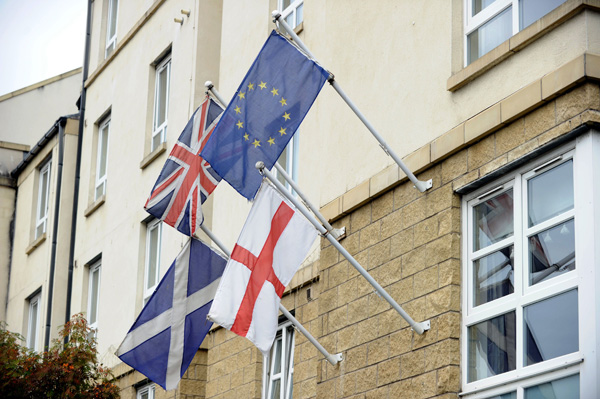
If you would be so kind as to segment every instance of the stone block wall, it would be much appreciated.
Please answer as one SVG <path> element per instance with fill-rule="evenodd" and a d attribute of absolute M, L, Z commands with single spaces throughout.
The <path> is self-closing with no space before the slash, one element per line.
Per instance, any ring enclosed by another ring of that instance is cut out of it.
<path fill-rule="evenodd" d="M 433 179 L 433 188 L 424 193 L 418 192 L 410 182 L 393 183 L 376 198 L 356 198 L 357 205 L 334 218 L 334 227 L 346 226 L 347 236 L 340 242 L 417 322 L 431 320 L 431 329 L 422 335 L 415 334 L 408 325 L 327 240 L 321 238 L 320 259 L 301 271 L 304 276 L 283 295 L 282 302 L 331 354 L 343 353 L 344 361 L 332 367 L 302 334 L 296 333 L 294 363 L 294 398 L 331 398 L 374 399 L 416 398 L 457 399 L 460 391 L 461 275 L 461 198 L 455 190 L 485 176 L 584 125 L 600 126 L 600 88 L 596 82 L 585 81 L 464 148 L 459 149 L 430 165 L 417 176 L 420 180 Z M 249 341 L 217 326 L 208 336 L 178 389 L 173 394 L 157 389 L 157 398 L 261 398 L 263 356 Z M 134 384 L 140 373 L 131 373 L 123 378 L 123 386 Z M 122 398 L 134 398 L 131 387 L 122 391 Z"/>
<path fill-rule="evenodd" d="M 459 391 L 460 276 L 460 198 L 453 193 L 451 182 L 442 183 L 442 168 L 438 165 L 423 173 L 420 179 L 433 179 L 433 189 L 421 194 L 409 184 L 402 185 L 367 203 L 337 222 L 338 226 L 346 226 L 349 235 L 340 242 L 417 322 L 431 320 L 431 330 L 420 336 L 412 331 L 408 324 L 327 241 L 322 240 L 320 293 L 318 310 L 323 322 L 323 333 L 320 338 L 325 347 L 335 352 L 343 352 L 345 360 L 334 368 L 324 360 L 319 360 L 317 397 L 354 398 L 429 398 Z"/>

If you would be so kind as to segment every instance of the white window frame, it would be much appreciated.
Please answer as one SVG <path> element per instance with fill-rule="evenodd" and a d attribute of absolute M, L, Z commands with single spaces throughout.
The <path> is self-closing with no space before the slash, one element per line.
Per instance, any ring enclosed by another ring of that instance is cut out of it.
<path fill-rule="evenodd" d="M 595 271 L 600 235 L 600 216 L 596 215 L 600 206 L 600 135 L 596 132 L 589 132 L 579 137 L 574 141 L 539 158 L 502 178 L 464 197 L 462 203 L 462 227 L 463 231 L 462 266 L 463 281 L 461 343 L 463 397 L 471 399 L 487 398 L 513 391 L 517 392 L 517 399 L 524 399 L 524 388 L 575 374 L 580 374 L 580 398 L 597 397 L 596 377 L 598 372 L 598 366 L 594 360 L 600 344 L 597 334 L 600 329 L 600 309 L 597 292 L 600 288 L 600 273 Z M 524 361 L 524 325 L 523 310 L 526 306 L 574 289 L 578 292 L 579 331 L 579 350 L 568 354 L 527 366 Z M 516 311 L 516 369 L 468 383 L 468 327 L 510 311 Z M 571 219 L 575 220 L 575 237 L 576 269 L 529 287 L 527 261 L 528 263 L 527 237 Z M 574 209 L 530 228 L 526 226 L 526 198 L 523 190 L 536 167 L 538 175 L 567 161 L 571 156 L 573 161 Z M 510 245 L 514 245 L 514 289 L 513 293 L 473 308 L 473 261 Z M 513 189 L 514 211 L 514 235 L 473 253 L 473 242 L 472 219 L 473 207 L 511 188 Z M 481 196 L 501 185 L 505 187 L 487 196 Z M 544 165 L 562 155 L 560 160 Z"/>
<path fill-rule="evenodd" d="M 147 394 L 147 399 L 154 399 L 155 397 L 155 387 L 153 383 L 151 383 L 143 386 L 137 389 L 136 395 L 136 399 L 142 399 L 142 395 Z"/>
<path fill-rule="evenodd" d="M 295 0 L 291 1 L 290 5 L 283 10 L 283 0 L 278 0 L 278 9 L 281 14 L 281 16 L 288 24 L 293 30 L 304 21 L 297 21 L 297 11 L 299 7 L 303 6 L 304 0 Z M 288 18 L 291 14 L 293 23 L 291 25 L 288 21 Z"/>
<path fill-rule="evenodd" d="M 41 311 L 41 292 L 39 292 L 28 299 L 28 316 L 27 333 L 26 346 L 31 349 L 35 351 L 39 351 L 39 341 L 40 323 L 41 319 L 40 315 Z M 31 329 L 35 317 L 35 330 Z M 33 309 L 36 305 L 36 312 L 34 316 Z"/>
<path fill-rule="evenodd" d="M 111 116 L 109 115 L 99 124 L 97 140 L 96 174 L 95 178 L 94 197 L 95 201 L 102 197 L 106 192 L 107 173 L 108 165 L 109 146 L 110 138 L 110 128 Z M 106 163 L 104 174 L 100 175 L 102 157 L 103 153 Z M 106 149 L 103 144 L 103 135 L 107 135 L 106 144 Z M 98 190 L 101 186 L 101 192 Z"/>
<path fill-rule="evenodd" d="M 89 327 L 94 329 L 96 332 L 93 334 L 97 334 L 98 327 L 98 323 L 99 298 L 101 287 L 101 259 L 89 266 L 88 291 L 88 304 L 87 308 L 88 322 Z M 93 295 L 96 295 L 96 307 L 95 311 L 96 319 L 92 321 L 89 319 L 92 314 Z M 94 273 L 97 273 L 97 292 L 93 293 L 93 279 Z"/>
<path fill-rule="evenodd" d="M 490 21 L 509 7 L 512 6 L 511 12 L 512 16 L 512 35 L 510 36 L 517 34 L 520 30 L 520 11 L 519 2 L 522 0 L 496 0 L 488 6 L 475 15 L 473 15 L 473 0 L 463 0 L 464 20 L 464 47 L 464 64 L 465 66 L 469 65 L 468 38 L 469 35 Z M 476 60 L 472 60 L 471 63 L 475 61 Z"/>
<path fill-rule="evenodd" d="M 105 57 L 106 59 L 113 52 L 116 47 L 117 38 L 118 18 L 118 0 L 107 0 L 108 4 L 106 24 Z M 115 27 L 115 32 L 111 37 L 110 32 L 110 27 L 113 21 L 113 17 L 115 19 L 114 23 Z"/>
<path fill-rule="evenodd" d="M 155 219 L 147 224 L 146 239 L 146 254 L 144 272 L 144 280 L 143 297 L 144 303 L 145 305 L 159 284 L 160 272 L 160 260 L 162 241 L 162 225 L 161 220 Z M 156 269 L 154 278 L 155 284 L 148 288 L 149 279 L 151 251 L 155 250 L 156 260 Z M 151 233 L 156 229 L 158 229 L 158 233 L 157 248 L 151 248 Z"/>
<path fill-rule="evenodd" d="M 151 140 L 151 151 L 153 151 L 162 143 L 166 141 L 166 136 L 168 121 L 168 117 L 170 85 L 171 61 L 171 55 L 169 54 L 156 66 L 155 79 L 154 107 L 153 124 L 153 130 Z M 164 121 L 158 126 L 159 110 L 159 101 L 161 94 L 164 95 L 165 109 Z M 165 93 L 160 93 L 160 84 L 159 80 L 162 72 L 166 71 L 167 81 Z M 155 146 L 155 136 L 161 136 L 157 146 Z"/>
<path fill-rule="evenodd" d="M 51 158 L 43 164 L 39 170 L 38 191 L 38 195 L 36 215 L 35 238 L 36 239 L 43 235 L 47 230 L 47 225 L 48 219 L 50 188 L 51 166 Z M 45 193 L 43 192 L 44 180 L 46 183 L 46 188 Z M 42 225 L 42 231 L 38 230 Z M 45 201 L 41 200 L 45 197 Z"/>
<path fill-rule="evenodd" d="M 262 397 L 266 399 L 291 399 L 293 391 L 294 358 L 295 348 L 295 329 L 291 322 L 287 321 L 279 325 L 276 337 L 269 356 L 263 356 L 263 381 L 262 385 L 263 389 Z M 281 370 L 278 374 L 273 373 L 274 363 L 273 358 L 275 355 L 276 344 L 278 340 L 282 341 L 280 362 Z M 281 379 L 280 390 L 280 398 L 274 398 L 270 396 L 271 389 L 273 382 Z M 290 364 L 287 364 L 288 357 L 286 351 L 289 346 L 291 352 L 289 356 Z M 291 339 L 291 345 L 288 344 Z M 289 383 L 291 380 L 292 384 Z"/>

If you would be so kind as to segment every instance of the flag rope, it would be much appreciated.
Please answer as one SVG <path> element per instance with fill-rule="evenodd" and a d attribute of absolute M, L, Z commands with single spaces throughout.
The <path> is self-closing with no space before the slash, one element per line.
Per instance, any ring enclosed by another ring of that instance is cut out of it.
<path fill-rule="evenodd" d="M 279 309 L 286 317 L 307 339 L 310 342 L 324 355 L 327 361 L 334 366 L 338 363 L 343 360 L 343 355 L 340 353 L 333 355 L 329 353 L 291 313 L 280 303 L 279 305 Z M 231 257 L 231 253 L 219 239 L 214 234 L 211 230 L 206 227 L 204 223 L 199 227 L 219 248 L 228 258 Z"/>
<path fill-rule="evenodd" d="M 340 96 L 363 123 L 379 143 L 382 148 L 396 163 L 420 192 L 424 192 L 432 187 L 432 179 L 425 181 L 419 181 L 412 172 L 387 144 L 372 125 L 340 87 L 332 73 L 329 82 Z M 314 61 L 318 63 L 315 57 L 285 21 L 281 16 L 280 11 L 273 11 L 272 15 L 274 19 L 292 38 L 294 43 L 310 58 Z"/>
<path fill-rule="evenodd" d="M 317 219 L 310 214 L 299 202 L 275 177 L 271 172 L 266 169 L 264 163 L 258 162 L 256 167 L 264 177 L 266 177 L 278 190 L 284 196 L 295 205 L 298 209 L 313 225 L 355 268 L 375 289 L 377 293 L 381 296 L 405 319 L 415 332 L 421 335 L 426 331 L 430 329 L 430 320 L 419 323 L 414 321 L 394 299 L 379 284 L 333 236 L 319 223 Z"/>

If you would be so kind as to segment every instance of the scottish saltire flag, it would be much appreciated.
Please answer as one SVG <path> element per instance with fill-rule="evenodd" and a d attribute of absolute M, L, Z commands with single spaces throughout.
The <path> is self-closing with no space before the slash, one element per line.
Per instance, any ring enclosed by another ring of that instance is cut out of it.
<path fill-rule="evenodd" d="M 201 205 L 215 188 L 221 179 L 208 162 L 199 156 L 202 149 L 211 135 L 223 110 L 220 106 L 211 99 L 207 97 L 188 122 L 171 152 L 160 174 L 144 207 L 148 213 L 174 227 L 184 234 L 191 236 L 203 222 L 203 215 L 201 209 Z"/>
<path fill-rule="evenodd" d="M 170 267 L 124 339 L 117 352 L 120 359 L 167 390 L 174 389 L 188 367 L 212 324 L 206 317 L 226 264 L 226 259 L 221 256 L 199 240 L 191 238 Z"/>
<path fill-rule="evenodd" d="M 258 193 L 245 224 L 231 255 L 215 296 L 208 318 L 235 333 L 252 341 L 263 354 L 268 355 L 277 332 L 279 304 L 284 291 L 307 254 L 317 235 L 315 228 L 269 184 L 265 182 Z"/>
<path fill-rule="evenodd" d="M 214 170 L 243 196 L 251 200 L 255 196 L 263 178 L 255 168 L 256 161 L 263 161 L 268 169 L 272 167 L 301 123 L 329 75 L 323 68 L 308 58 L 285 38 L 273 31 L 261 50 L 223 114 L 212 135 L 200 155 L 211 164 Z"/>

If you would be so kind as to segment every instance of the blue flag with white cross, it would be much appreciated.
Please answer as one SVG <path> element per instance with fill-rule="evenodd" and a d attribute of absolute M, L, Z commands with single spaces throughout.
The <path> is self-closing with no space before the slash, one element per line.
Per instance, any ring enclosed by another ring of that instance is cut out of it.
<path fill-rule="evenodd" d="M 199 240 L 191 237 L 164 276 L 148 302 L 127 334 L 116 354 L 120 359 L 167 390 L 175 389 L 212 325 L 206 318 L 213 300 L 226 264 L 226 259 Z"/>

